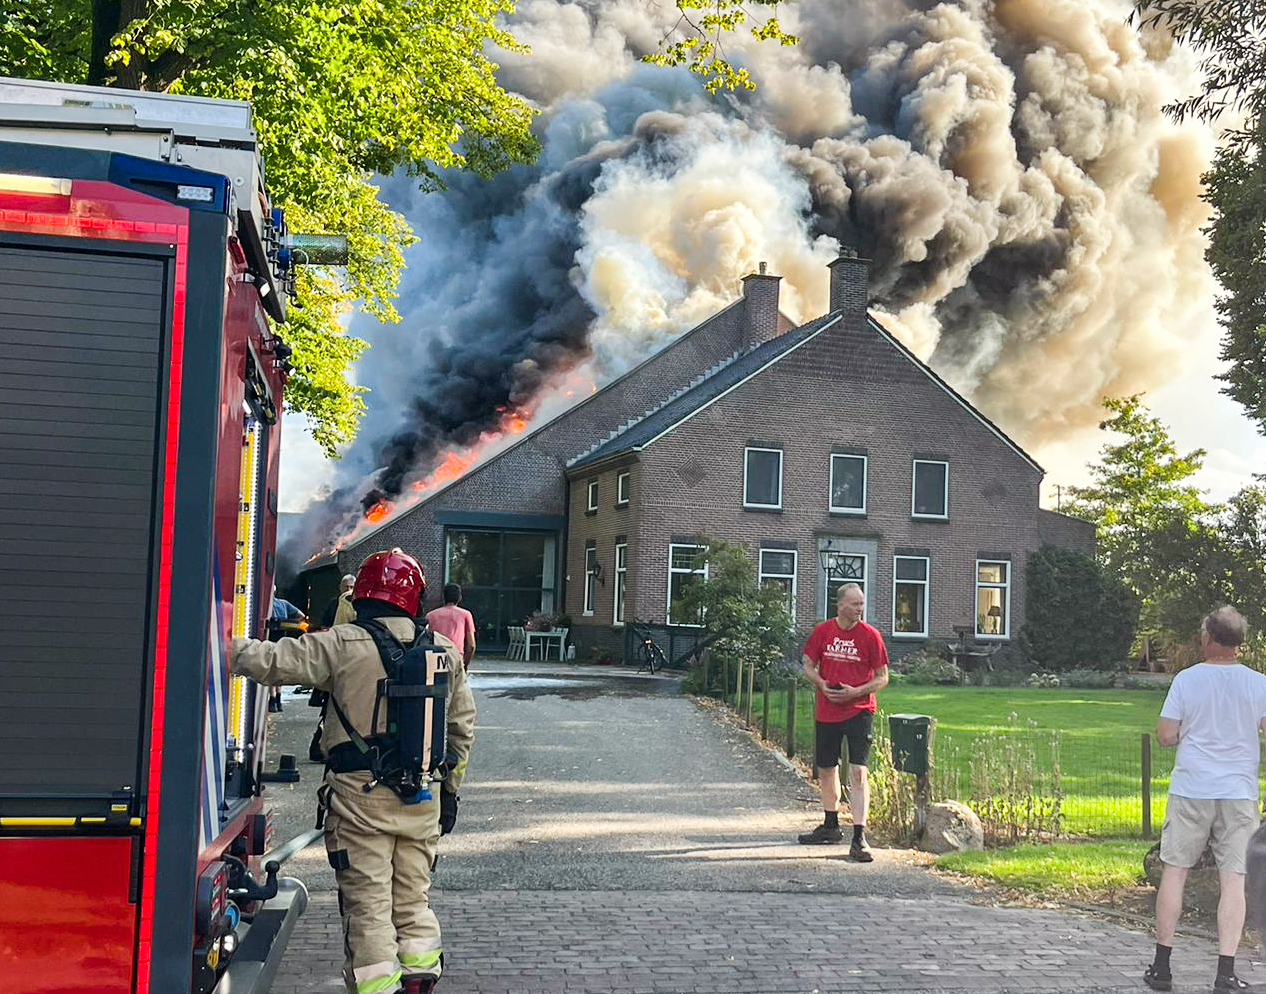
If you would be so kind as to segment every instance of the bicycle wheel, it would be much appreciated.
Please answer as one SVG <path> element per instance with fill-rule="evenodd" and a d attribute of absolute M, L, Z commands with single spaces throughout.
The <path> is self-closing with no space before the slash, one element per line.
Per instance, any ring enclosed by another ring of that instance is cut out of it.
<path fill-rule="evenodd" d="M 655 671 L 654 643 L 644 642 L 641 647 L 642 666 L 639 668 L 639 672 L 643 669 L 647 669 L 653 675 Z"/>

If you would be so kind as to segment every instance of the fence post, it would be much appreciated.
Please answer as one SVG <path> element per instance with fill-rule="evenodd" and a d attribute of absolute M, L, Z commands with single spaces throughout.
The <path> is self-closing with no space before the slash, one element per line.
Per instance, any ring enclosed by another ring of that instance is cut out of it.
<path fill-rule="evenodd" d="M 736 679 L 735 684 L 735 701 L 734 708 L 737 715 L 741 717 L 742 710 L 743 665 L 741 660 L 736 663 L 735 672 Z"/>
<path fill-rule="evenodd" d="M 798 680 L 793 676 L 788 689 L 787 700 L 787 718 L 786 727 L 787 731 L 786 754 L 789 759 L 795 757 L 795 735 L 796 701 L 798 686 Z"/>
<path fill-rule="evenodd" d="M 1142 809 L 1142 833 L 1144 838 L 1152 838 L 1151 809 L 1151 734 L 1144 731 L 1141 735 L 1141 787 Z"/>
<path fill-rule="evenodd" d="M 722 676 L 720 692 L 720 699 L 723 704 L 727 703 L 728 689 L 729 661 L 727 657 L 722 657 Z"/>
<path fill-rule="evenodd" d="M 763 677 L 763 694 L 762 739 L 768 740 L 769 734 L 770 692 L 771 684 L 770 669 L 766 668 Z"/>
<path fill-rule="evenodd" d="M 699 660 L 701 665 L 702 677 L 701 687 L 703 695 L 707 697 L 709 690 L 709 672 L 710 652 L 706 649 L 700 653 Z"/>
<path fill-rule="evenodd" d="M 745 712 L 745 723 L 748 727 L 752 727 L 752 719 L 754 704 L 754 660 L 749 660 L 747 671 L 747 700 Z"/>

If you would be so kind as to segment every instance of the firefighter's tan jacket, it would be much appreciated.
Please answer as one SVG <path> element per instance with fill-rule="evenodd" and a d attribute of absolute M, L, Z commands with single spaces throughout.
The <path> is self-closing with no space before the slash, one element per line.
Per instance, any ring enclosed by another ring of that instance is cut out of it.
<path fill-rule="evenodd" d="M 245 675 L 264 685 L 298 684 L 328 691 L 340 705 L 354 729 L 364 737 L 386 733 L 387 709 L 380 706 L 378 728 L 371 728 L 378 683 L 387 676 L 372 637 L 357 625 L 345 624 L 320 632 L 273 642 L 235 638 L 230 649 L 230 668 L 234 674 Z M 457 763 L 444 782 L 449 790 L 457 792 L 465 773 L 474 732 L 475 704 L 466 679 L 461 654 L 448 638 L 432 631 L 432 641 L 446 650 L 449 667 L 449 691 L 446 712 L 448 750 L 456 755 Z M 332 708 L 324 723 L 321 747 L 327 755 L 333 747 L 350 740 Z M 414 621 L 403 617 L 379 618 L 402 643 L 409 644 L 416 635 Z M 367 772 L 338 775 L 365 780 Z"/>

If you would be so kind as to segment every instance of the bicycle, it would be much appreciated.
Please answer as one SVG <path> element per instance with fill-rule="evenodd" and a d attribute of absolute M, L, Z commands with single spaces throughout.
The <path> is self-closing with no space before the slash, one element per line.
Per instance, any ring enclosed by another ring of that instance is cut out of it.
<path fill-rule="evenodd" d="M 632 627 L 633 636 L 640 642 L 636 651 L 641 664 L 636 672 L 641 673 L 644 669 L 654 676 L 657 665 L 661 670 L 669 664 L 667 658 L 647 629 L 635 623 Z"/>

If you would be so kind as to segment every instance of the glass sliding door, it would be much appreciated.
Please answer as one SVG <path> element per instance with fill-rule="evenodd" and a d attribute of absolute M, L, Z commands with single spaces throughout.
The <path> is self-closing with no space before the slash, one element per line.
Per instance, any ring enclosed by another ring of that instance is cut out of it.
<path fill-rule="evenodd" d="M 463 589 L 463 606 L 474 614 L 477 640 L 481 648 L 498 648 L 508 644 L 508 625 L 520 625 L 535 611 L 555 611 L 557 537 L 554 533 L 472 529 L 449 529 L 446 534 L 446 559 L 445 582 L 458 583 Z"/>

